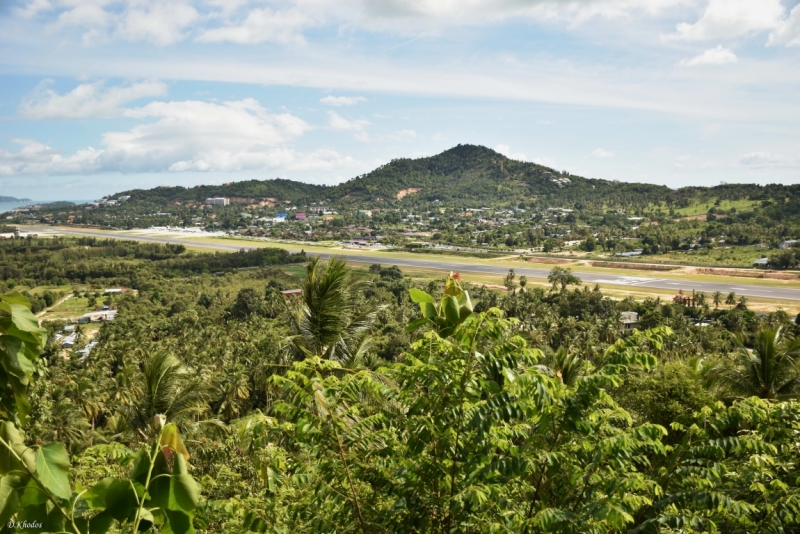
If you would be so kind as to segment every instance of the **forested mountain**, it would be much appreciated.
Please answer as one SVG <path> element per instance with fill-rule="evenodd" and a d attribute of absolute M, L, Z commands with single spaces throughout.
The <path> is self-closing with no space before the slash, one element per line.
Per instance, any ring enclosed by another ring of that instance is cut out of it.
<path fill-rule="evenodd" d="M 616 203 L 625 202 L 626 197 L 633 198 L 666 194 L 670 190 L 664 186 L 612 182 L 607 180 L 589 179 L 563 173 L 537 164 L 512 160 L 486 147 L 471 145 L 459 145 L 436 156 L 416 159 L 397 159 L 370 172 L 335 186 L 312 185 L 283 179 L 243 181 L 216 186 L 198 186 L 193 188 L 161 187 L 150 190 L 135 190 L 123 192 L 118 196 L 131 196 L 131 201 L 164 205 L 173 202 L 202 201 L 211 196 L 222 196 L 246 199 L 273 199 L 278 202 L 289 201 L 299 205 L 322 200 L 356 203 L 389 202 L 414 198 L 445 201 L 491 202 L 524 198 L 536 200 L 540 197 L 555 201 L 568 200 L 573 203 L 594 198 L 604 198 Z"/>
<path fill-rule="evenodd" d="M 115 196 L 131 196 L 129 203 L 158 207 L 176 203 L 201 202 L 210 197 L 223 196 L 245 203 L 255 199 L 305 206 L 313 202 L 325 201 L 362 207 L 374 207 L 396 203 L 441 201 L 459 204 L 464 206 L 516 202 L 522 201 L 534 205 L 584 205 L 598 208 L 644 206 L 666 202 L 667 206 L 683 207 L 695 202 L 718 199 L 728 200 L 792 198 L 800 194 L 800 186 L 740 184 L 726 184 L 710 188 L 690 187 L 674 190 L 664 186 L 581 177 L 533 163 L 510 159 L 489 148 L 473 145 L 460 145 L 434 156 L 415 159 L 401 158 L 335 186 L 314 185 L 285 179 L 253 180 L 189 188 L 177 187 L 161 187 L 150 190 L 134 190 L 122 192 Z"/>

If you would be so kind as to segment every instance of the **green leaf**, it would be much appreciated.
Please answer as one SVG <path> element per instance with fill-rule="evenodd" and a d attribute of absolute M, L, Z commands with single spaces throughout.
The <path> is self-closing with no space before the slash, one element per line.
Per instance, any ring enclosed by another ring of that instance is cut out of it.
<path fill-rule="evenodd" d="M 438 313 L 434 304 L 426 302 L 422 302 L 424 303 L 420 303 L 420 307 L 423 318 L 430 319 L 437 317 Z"/>
<path fill-rule="evenodd" d="M 0 335 L 0 342 L 5 347 L 5 351 L 0 352 L 0 357 L 3 357 L 0 361 L 7 372 L 18 377 L 28 377 L 34 372 L 35 368 L 28 356 L 30 353 L 23 341 L 16 337 L 5 335 Z"/>
<path fill-rule="evenodd" d="M 456 297 L 449 296 L 442 299 L 444 312 L 447 319 L 448 323 L 452 325 L 457 324 L 460 322 L 459 306 Z"/>
<path fill-rule="evenodd" d="M 166 534 L 172 533 L 177 534 L 195 534 L 195 530 L 192 524 L 192 519 L 190 515 L 181 511 L 168 510 L 164 511 L 168 519 L 169 523 L 160 531 Z"/>
<path fill-rule="evenodd" d="M 18 292 L 14 292 L 0 295 L 0 302 L 5 303 L 11 305 L 17 305 L 25 307 L 28 309 L 31 307 L 29 299 L 20 293 Z"/>
<path fill-rule="evenodd" d="M 26 477 L 19 475 L 10 474 L 0 477 L 0 526 L 5 525 L 8 520 L 16 513 L 19 507 L 19 498 L 18 489 L 24 485 Z"/>
<path fill-rule="evenodd" d="M 425 292 L 415 288 L 410 288 L 409 292 L 412 302 L 417 303 L 428 303 L 433 304 L 436 302 L 432 296 Z"/>
<path fill-rule="evenodd" d="M 86 518 L 79 518 L 75 520 L 76 525 L 81 533 L 94 534 L 103 534 L 109 531 L 113 523 L 113 518 L 110 512 L 106 510 L 88 519 Z"/>
<path fill-rule="evenodd" d="M 144 491 L 141 485 L 131 481 L 114 480 L 108 486 L 105 493 L 106 508 L 115 520 L 122 522 L 132 520 L 138 507 L 138 502 L 137 495 L 143 495 Z"/>
<path fill-rule="evenodd" d="M 58 443 L 51 443 L 40 448 L 36 453 L 36 473 L 41 484 L 57 497 L 66 500 L 70 498 L 72 494 L 69 483 L 69 467 L 70 469 L 69 457 L 66 450 L 62 444 Z"/>
<path fill-rule="evenodd" d="M 413 332 L 431 321 L 428 319 L 423 317 L 415 320 L 408 324 L 405 328 L 405 332 Z"/>
<path fill-rule="evenodd" d="M 7 445 L 11 447 L 11 451 L 4 444 L 0 444 L 0 475 L 5 475 L 13 471 L 26 471 L 26 466 L 28 471 L 34 471 L 35 467 L 35 456 L 33 450 L 26 446 L 17 429 L 11 422 L 5 421 L 0 422 L 0 437 Z M 24 465 L 18 461 L 12 451 L 21 458 Z"/>
<path fill-rule="evenodd" d="M 109 477 L 104 479 L 97 483 L 85 492 L 81 496 L 88 505 L 91 510 L 105 510 L 107 506 L 106 501 L 106 496 L 109 489 L 114 483 L 115 479 Z"/>

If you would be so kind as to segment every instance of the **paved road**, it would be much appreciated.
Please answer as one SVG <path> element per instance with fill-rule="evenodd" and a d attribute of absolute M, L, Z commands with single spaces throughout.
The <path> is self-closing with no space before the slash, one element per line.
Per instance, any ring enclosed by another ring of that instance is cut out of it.
<path fill-rule="evenodd" d="M 689 292 L 693 290 L 702 291 L 709 295 L 719 290 L 726 295 L 732 291 L 738 295 L 795 301 L 800 301 L 800 289 L 775 286 L 756 286 L 743 283 L 726 283 L 704 282 L 687 280 L 683 282 L 672 278 L 657 278 L 626 276 L 583 271 L 573 270 L 585 283 L 658 289 Z M 410 267 L 434 269 L 467 273 L 467 272 L 503 275 L 508 272 L 508 267 L 488 264 L 462 263 L 455 261 L 447 261 L 420 259 L 392 258 L 385 255 L 336 253 L 351 262 L 391 264 L 401 267 Z M 243 244 L 214 243 L 197 241 L 190 238 L 171 236 L 146 236 L 131 234 L 123 234 L 113 231 L 84 230 L 75 228 L 35 227 L 27 227 L 31 232 L 54 232 L 75 235 L 134 240 L 148 242 L 182 244 L 188 246 L 213 250 L 233 251 L 260 248 Z M 524 275 L 530 278 L 546 278 L 550 270 L 522 267 L 514 267 L 517 276 Z M 325 259 L 333 254 L 319 254 Z"/>

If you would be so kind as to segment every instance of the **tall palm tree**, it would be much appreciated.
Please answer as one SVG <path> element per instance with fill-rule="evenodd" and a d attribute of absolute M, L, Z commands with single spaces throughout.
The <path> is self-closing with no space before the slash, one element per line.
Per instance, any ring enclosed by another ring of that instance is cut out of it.
<path fill-rule="evenodd" d="M 741 335 L 735 336 L 739 347 L 734 368 L 722 373 L 720 377 L 721 381 L 735 397 L 748 397 L 755 396 L 765 399 L 781 399 L 797 397 L 800 393 L 800 367 L 797 359 L 800 354 L 800 339 L 789 340 L 782 336 L 782 328 L 762 329 L 756 335 L 752 351 L 744 347 L 744 339 Z"/>
<path fill-rule="evenodd" d="M 725 305 L 732 306 L 736 304 L 736 296 L 735 292 L 731 291 L 728 295 L 725 301 Z"/>
<path fill-rule="evenodd" d="M 345 362 L 351 362 L 364 359 L 371 340 L 369 333 L 378 309 L 370 306 L 358 298 L 367 283 L 354 280 L 345 260 L 337 257 L 331 259 L 325 266 L 317 257 L 313 257 L 306 266 L 307 275 L 302 283 L 302 300 L 295 306 L 288 304 L 290 311 L 292 334 L 287 340 L 287 347 L 294 358 L 317 357 Z"/>
<path fill-rule="evenodd" d="M 167 353 L 157 353 L 148 356 L 144 363 L 144 367 L 138 383 L 134 385 L 135 393 L 129 406 L 123 408 L 122 416 L 131 430 L 138 432 L 137 439 L 142 434 L 149 439 L 157 430 L 154 417 L 159 414 L 163 414 L 167 420 L 180 426 L 191 422 L 194 417 L 206 411 L 209 397 L 208 387 L 199 380 L 193 377 L 177 358 Z"/>
<path fill-rule="evenodd" d="M 718 309 L 720 304 L 722 303 L 722 299 L 723 295 L 720 291 L 715 291 L 712 296 L 712 301 L 714 305 L 715 309 Z"/>

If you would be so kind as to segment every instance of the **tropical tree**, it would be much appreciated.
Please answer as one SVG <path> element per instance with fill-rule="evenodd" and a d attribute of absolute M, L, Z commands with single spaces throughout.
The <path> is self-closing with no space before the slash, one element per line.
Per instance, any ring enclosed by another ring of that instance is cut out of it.
<path fill-rule="evenodd" d="M 550 282 L 552 286 L 552 290 L 560 289 L 563 292 L 570 285 L 579 285 L 582 283 L 581 279 L 572 274 L 571 268 L 554 267 L 548 275 L 548 282 Z"/>
<path fill-rule="evenodd" d="M 344 259 L 336 257 L 324 265 L 317 256 L 306 264 L 306 275 L 301 285 L 302 293 L 299 304 L 287 303 L 292 333 L 286 340 L 286 347 L 295 360 L 309 357 L 316 357 L 344 362 L 362 360 L 366 355 L 371 339 L 369 332 L 379 308 L 368 305 L 359 297 L 369 282 L 355 280 Z"/>
<path fill-rule="evenodd" d="M 715 308 L 716 309 L 718 309 L 720 304 L 722 303 L 723 297 L 722 293 L 719 291 L 715 291 L 712 296 L 712 301 Z"/>
<path fill-rule="evenodd" d="M 208 386 L 196 378 L 176 357 L 164 352 L 148 355 L 143 365 L 143 370 L 138 379 L 132 386 L 135 391 L 129 406 L 123 407 L 121 414 L 123 419 L 136 434 L 134 437 L 137 441 L 140 437 L 152 438 L 159 430 L 155 417 L 160 414 L 166 416 L 172 423 L 183 427 L 208 409 L 207 403 L 210 396 Z"/>
<path fill-rule="evenodd" d="M 725 302 L 726 305 L 730 306 L 734 306 L 736 303 L 736 295 L 734 291 L 731 291 L 727 296 Z"/>
<path fill-rule="evenodd" d="M 741 334 L 735 337 L 739 349 L 737 353 L 733 368 L 722 371 L 719 375 L 719 380 L 734 397 L 745 398 L 754 396 L 766 399 L 784 399 L 797 397 L 800 392 L 800 367 L 797 359 L 800 354 L 800 338 L 790 340 L 784 336 L 781 327 L 770 329 L 761 329 L 755 336 L 752 349 L 746 348 L 745 339 Z"/>

